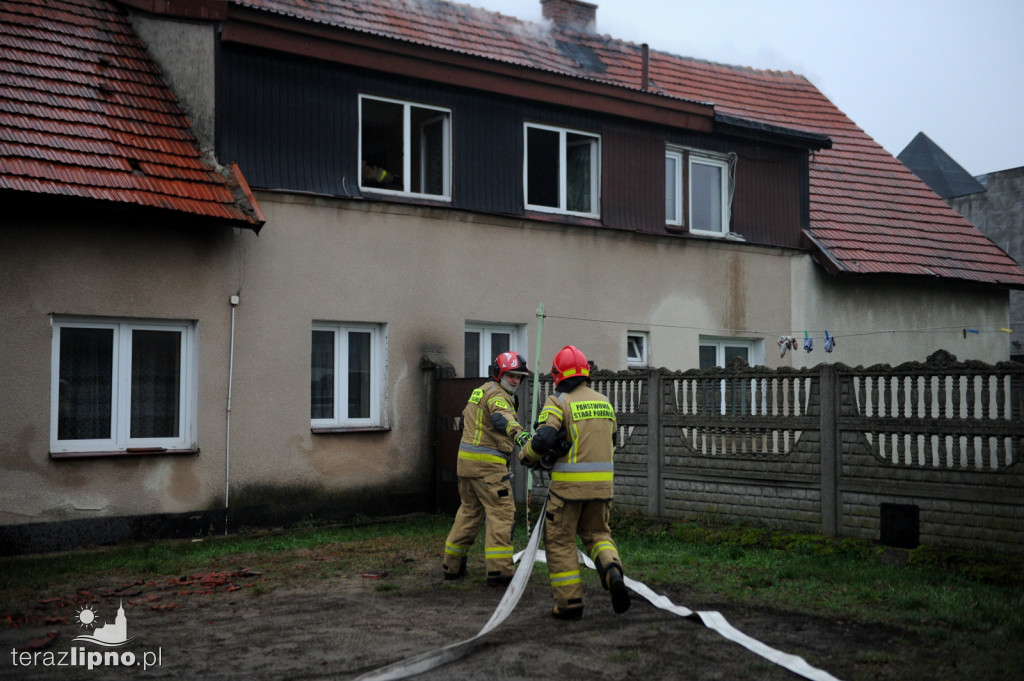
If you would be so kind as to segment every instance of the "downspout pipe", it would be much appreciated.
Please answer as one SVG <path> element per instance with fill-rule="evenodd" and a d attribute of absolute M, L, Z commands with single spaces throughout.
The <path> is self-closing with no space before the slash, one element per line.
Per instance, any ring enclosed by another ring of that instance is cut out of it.
<path fill-rule="evenodd" d="M 226 412 L 225 472 L 224 519 L 224 534 L 228 535 L 228 523 L 230 476 L 231 434 L 231 418 L 233 383 L 233 372 L 235 337 L 235 318 L 236 308 L 240 301 L 240 295 L 230 295 L 229 302 L 231 307 L 230 328 L 230 341 L 228 382 Z"/>

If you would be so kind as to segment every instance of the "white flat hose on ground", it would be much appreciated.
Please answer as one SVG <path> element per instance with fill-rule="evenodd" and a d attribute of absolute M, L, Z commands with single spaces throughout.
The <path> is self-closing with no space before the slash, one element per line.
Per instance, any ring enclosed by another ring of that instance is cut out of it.
<path fill-rule="evenodd" d="M 727 639 L 739 644 L 754 653 L 811 681 L 839 681 L 836 677 L 807 663 L 803 658 L 777 650 L 737 630 L 718 612 L 710 611 L 694 612 L 685 607 L 674 604 L 666 596 L 654 593 L 647 585 L 625 576 L 624 580 L 628 587 L 656 607 L 686 618 L 698 618 L 706 627 L 715 631 Z M 578 558 L 591 569 L 595 569 L 595 565 L 589 557 L 580 552 Z M 546 562 L 546 555 L 542 550 L 536 557 L 537 562 Z"/>
<path fill-rule="evenodd" d="M 547 501 L 545 500 L 525 550 L 513 556 L 519 565 L 504 595 L 487 623 L 473 637 L 387 665 L 358 677 L 356 681 L 390 681 L 420 674 L 462 657 L 474 642 L 499 626 L 511 613 L 521 599 L 535 562 L 546 563 L 546 552 L 539 550 L 539 541 L 542 534 Z M 695 612 L 674 603 L 664 595 L 657 594 L 646 585 L 626 576 L 624 581 L 630 589 L 658 608 L 685 618 L 698 619 L 708 628 L 767 660 L 812 681 L 839 681 L 836 677 L 807 663 L 803 658 L 777 650 L 737 630 L 718 612 Z M 596 569 L 593 561 L 580 551 L 578 559 L 590 569 Z"/>
<path fill-rule="evenodd" d="M 516 560 L 520 561 L 512 580 L 488 622 L 472 637 L 436 650 L 430 651 L 401 660 L 358 677 L 356 681 L 387 681 L 404 678 L 428 671 L 463 656 L 474 642 L 499 626 L 512 612 L 522 597 L 533 568 L 543 530 L 547 500 L 545 499 L 527 546 L 525 550 L 516 555 Z"/>

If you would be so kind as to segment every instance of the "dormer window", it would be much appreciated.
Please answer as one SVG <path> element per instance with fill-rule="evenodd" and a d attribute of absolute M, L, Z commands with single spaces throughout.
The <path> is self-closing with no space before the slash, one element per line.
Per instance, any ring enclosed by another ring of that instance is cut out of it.
<path fill-rule="evenodd" d="M 729 231 L 732 189 L 732 157 L 728 155 L 674 147 L 666 149 L 666 225 L 687 229 L 691 233 L 706 236 L 725 236 Z"/>
<path fill-rule="evenodd" d="M 450 110 L 367 96 L 360 96 L 360 149 L 359 186 L 363 190 L 424 196 L 436 199 L 451 200 Z"/>
<path fill-rule="evenodd" d="M 562 213 L 587 217 L 599 217 L 599 166 L 600 138 L 593 134 L 560 128 L 530 124 L 525 125 L 526 145 L 524 180 L 527 210 Z"/>

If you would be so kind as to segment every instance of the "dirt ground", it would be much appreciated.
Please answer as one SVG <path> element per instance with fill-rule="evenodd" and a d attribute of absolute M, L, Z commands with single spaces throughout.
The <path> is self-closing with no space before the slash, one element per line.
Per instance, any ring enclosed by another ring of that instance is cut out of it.
<path fill-rule="evenodd" d="M 425 554 L 396 555 L 386 571 L 365 574 L 339 568 L 338 556 L 306 549 L 289 556 L 288 561 L 261 566 L 258 555 L 220 571 L 148 580 L 119 575 L 105 582 L 69 584 L 0 613 L 0 679 L 158 679 L 247 680 L 352 679 L 390 663 L 472 637 L 485 625 L 504 591 L 485 584 L 478 564 L 464 581 L 443 583 L 438 558 Z M 545 566 L 537 565 L 518 607 L 501 626 L 474 644 L 465 656 L 413 678 L 424 680 L 483 679 L 564 680 L 587 679 L 793 680 L 801 677 L 761 658 L 695 621 L 660 610 L 634 594 L 632 609 L 617 616 L 591 570 L 585 574 L 586 612 L 582 622 L 553 620 Z M 909 631 L 719 602 L 680 586 L 657 589 L 675 603 L 697 611 L 717 611 L 742 632 L 785 653 L 795 654 L 840 679 L 932 679 L 949 677 L 958 661 L 936 659 Z M 80 621 L 84 607 L 96 612 L 97 622 L 113 620 L 119 602 L 124 606 L 130 643 L 110 650 L 71 640 L 85 631 Z M 87 670 L 84 653 L 114 650 L 133 667 L 104 665 Z M 77 666 L 69 666 L 72 648 L 79 648 Z"/>

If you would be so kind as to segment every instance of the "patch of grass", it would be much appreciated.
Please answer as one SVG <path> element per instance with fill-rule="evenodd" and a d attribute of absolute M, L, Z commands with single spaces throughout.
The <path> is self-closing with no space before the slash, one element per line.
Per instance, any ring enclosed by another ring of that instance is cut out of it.
<path fill-rule="evenodd" d="M 128 543 L 115 546 L 40 555 L 0 558 L 0 609 L 27 593 L 63 592 L 74 588 L 73 582 L 87 575 L 118 574 L 147 579 L 264 564 L 270 561 L 287 561 L 284 570 L 323 570 L 325 577 L 341 571 L 403 571 L 408 556 L 434 550 L 442 543 L 451 522 L 447 516 L 421 515 L 390 521 L 314 527 L 302 526 L 287 530 L 268 530 L 228 536 L 210 536 L 201 541 L 174 540 Z"/>
<path fill-rule="evenodd" d="M 803 612 L 833 618 L 846 618 L 908 627 L 931 641 L 948 641 L 952 635 L 968 635 L 979 640 L 979 650 L 991 650 L 996 658 L 1002 641 L 1024 639 L 1024 556 L 980 554 L 921 547 L 892 561 L 890 550 L 868 541 L 783 532 L 766 528 L 686 522 L 657 527 L 643 520 L 618 518 L 612 531 L 630 575 L 654 587 L 660 584 L 686 584 L 698 591 L 717 594 L 729 601 Z"/>
<path fill-rule="evenodd" d="M 634 665 L 640 661 L 640 653 L 636 650 L 625 650 L 613 653 L 608 657 L 608 661 L 612 663 L 626 665 Z"/>

